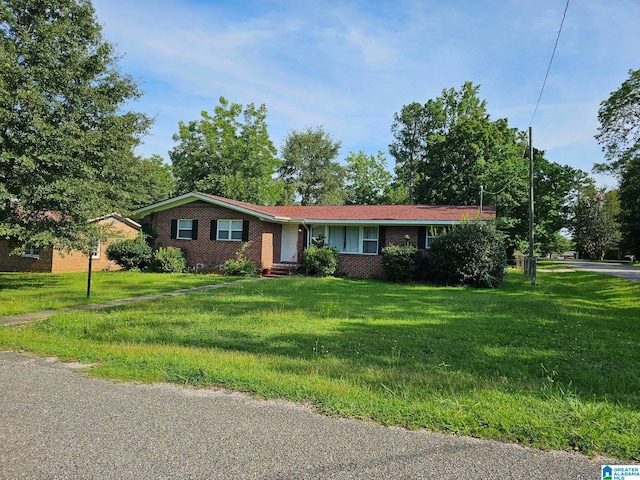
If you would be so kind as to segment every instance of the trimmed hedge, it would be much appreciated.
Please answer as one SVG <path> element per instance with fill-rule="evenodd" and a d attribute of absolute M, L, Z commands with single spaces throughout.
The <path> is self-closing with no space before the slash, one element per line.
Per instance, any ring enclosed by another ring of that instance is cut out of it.
<path fill-rule="evenodd" d="M 432 242 L 428 257 L 428 279 L 436 283 L 448 285 L 461 285 L 482 288 L 494 288 L 502 286 L 505 280 L 507 260 L 505 247 L 502 235 L 492 225 L 472 224 L 464 224 L 454 228 L 446 234 L 438 237 Z"/>
<path fill-rule="evenodd" d="M 405 283 L 411 281 L 414 275 L 419 252 L 418 248 L 408 243 L 402 246 L 396 245 L 390 245 L 382 249 L 382 265 L 386 279 L 392 282 L 401 283 Z"/>
<path fill-rule="evenodd" d="M 338 249 L 334 247 L 320 246 L 313 244 L 303 251 L 302 258 L 302 264 L 308 275 L 318 276 L 322 277 L 334 275 L 338 265 Z"/>
<path fill-rule="evenodd" d="M 148 265 L 152 258 L 152 249 L 147 243 L 145 234 L 141 233 L 134 239 L 118 240 L 107 247 L 106 254 L 107 258 L 115 262 L 123 268 L 128 270 L 137 269 L 141 269 Z"/>

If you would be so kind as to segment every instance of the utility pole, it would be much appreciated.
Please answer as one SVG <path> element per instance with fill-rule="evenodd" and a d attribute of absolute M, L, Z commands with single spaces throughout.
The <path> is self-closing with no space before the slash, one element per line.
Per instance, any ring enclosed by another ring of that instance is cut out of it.
<path fill-rule="evenodd" d="M 529 125 L 529 148 L 530 152 L 529 159 L 529 257 L 534 258 L 534 187 L 533 183 L 534 171 L 533 166 L 534 154 L 532 138 L 532 127 Z"/>

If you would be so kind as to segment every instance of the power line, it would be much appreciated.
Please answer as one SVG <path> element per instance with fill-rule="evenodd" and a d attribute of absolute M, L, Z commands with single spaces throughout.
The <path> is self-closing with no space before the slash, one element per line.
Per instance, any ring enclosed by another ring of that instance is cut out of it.
<path fill-rule="evenodd" d="M 528 127 L 531 127 L 539 106 L 546 84 L 555 55 L 559 40 L 563 27 L 570 0 L 567 0 L 566 4 L 560 25 L 555 43 L 549 63 L 543 83 L 531 120 Z"/>

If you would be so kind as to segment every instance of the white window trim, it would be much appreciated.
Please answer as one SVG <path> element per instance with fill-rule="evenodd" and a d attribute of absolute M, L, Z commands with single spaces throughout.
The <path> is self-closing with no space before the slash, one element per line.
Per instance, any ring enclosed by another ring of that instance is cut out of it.
<path fill-rule="evenodd" d="M 30 246 L 29 246 L 25 248 L 25 252 L 21 255 L 21 257 L 26 258 L 33 258 L 37 259 L 40 258 L 40 249 L 36 247 Z"/>
<path fill-rule="evenodd" d="M 359 229 L 358 236 L 358 252 L 348 252 L 339 250 L 339 254 L 368 255 L 378 255 L 379 247 L 379 225 L 333 225 L 313 225 L 312 228 L 323 228 L 324 230 L 323 235 L 326 243 L 328 244 L 329 234 L 329 227 L 356 227 Z M 376 241 L 376 251 L 371 253 L 364 253 L 364 228 L 377 228 L 378 234 L 375 239 L 365 239 L 371 242 Z M 311 244 L 312 239 L 310 235 L 308 244 Z"/>
<path fill-rule="evenodd" d="M 439 225 L 427 225 L 426 229 L 425 242 L 424 248 L 428 250 L 431 248 L 429 240 L 433 241 L 435 239 L 440 236 L 445 234 L 447 229 L 447 228 L 451 226 L 445 225 L 447 226 Z M 436 235 L 430 235 L 430 231 L 432 228 L 436 228 L 440 229 L 444 228 L 445 232 L 442 232 Z"/>
<path fill-rule="evenodd" d="M 240 219 L 218 219 L 216 229 L 216 240 L 221 241 L 226 241 L 241 242 L 244 229 L 244 222 Z M 224 239 L 220 237 L 220 231 L 228 231 L 228 238 Z M 241 228 L 239 229 L 232 229 L 233 222 L 240 222 Z M 241 235 L 239 239 L 237 238 L 232 238 L 232 232 L 240 232 Z M 225 229 L 221 228 L 221 222 L 228 222 L 229 228 Z"/>
<path fill-rule="evenodd" d="M 192 240 L 193 234 L 193 219 L 177 219 L 177 224 L 176 239 L 183 240 Z M 180 222 L 188 222 L 186 221 L 191 222 L 191 228 L 189 229 L 184 228 L 180 229 Z M 188 231 L 191 233 L 189 237 L 184 237 L 180 235 L 181 230 L 182 231 Z"/>

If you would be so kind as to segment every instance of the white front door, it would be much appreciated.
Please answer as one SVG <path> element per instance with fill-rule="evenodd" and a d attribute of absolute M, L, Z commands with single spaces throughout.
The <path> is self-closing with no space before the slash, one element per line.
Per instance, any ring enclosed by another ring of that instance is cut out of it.
<path fill-rule="evenodd" d="M 298 258 L 298 253 L 297 249 L 298 245 L 298 225 L 294 224 L 283 224 L 282 227 L 281 254 L 281 262 L 288 262 L 297 263 Z"/>

